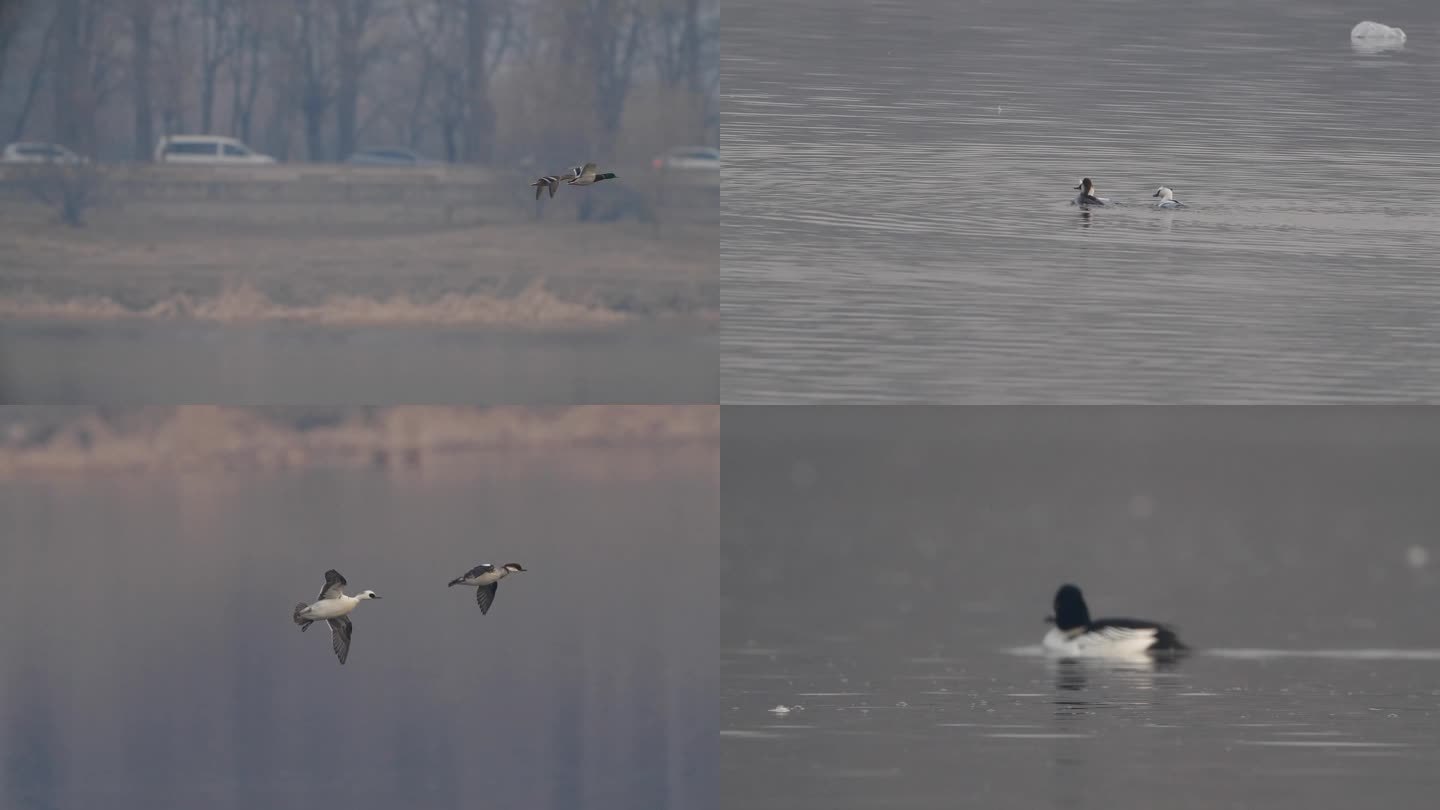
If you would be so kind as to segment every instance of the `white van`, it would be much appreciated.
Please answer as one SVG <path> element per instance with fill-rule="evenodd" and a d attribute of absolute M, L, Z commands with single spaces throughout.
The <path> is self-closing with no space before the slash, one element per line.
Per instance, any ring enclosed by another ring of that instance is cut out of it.
<path fill-rule="evenodd" d="M 272 164 L 276 162 L 274 158 L 254 151 L 238 140 L 230 137 L 207 135 L 173 135 L 160 138 L 155 149 L 154 159 L 156 163 L 214 164 Z"/>

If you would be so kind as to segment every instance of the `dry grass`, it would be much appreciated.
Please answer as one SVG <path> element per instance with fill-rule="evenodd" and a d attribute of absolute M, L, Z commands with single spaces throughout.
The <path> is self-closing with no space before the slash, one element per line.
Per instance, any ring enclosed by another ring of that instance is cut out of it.
<path fill-rule="evenodd" d="M 279 470 L 318 465 L 417 469 L 456 463 L 457 457 L 483 454 L 615 449 L 697 447 L 705 465 L 711 465 L 719 433 L 719 406 L 641 406 L 636 405 L 534 409 L 441 407 L 262 409 L 209 406 L 156 407 L 125 410 L 7 408 L 3 411 L 4 433 L 0 446 L 0 479 L 67 474 L 205 470 Z"/>
<path fill-rule="evenodd" d="M 548 325 L 622 317 L 686 316 L 714 319 L 719 310 L 718 227 L 711 224 L 652 226 L 624 223 L 587 224 L 539 222 L 446 226 L 409 221 L 393 206 L 366 204 L 321 207 L 243 202 L 147 202 L 95 210 L 86 229 L 67 228 L 38 206 L 0 201 L 0 313 L 7 317 L 109 317 L 290 318 L 339 323 L 434 321 Z"/>

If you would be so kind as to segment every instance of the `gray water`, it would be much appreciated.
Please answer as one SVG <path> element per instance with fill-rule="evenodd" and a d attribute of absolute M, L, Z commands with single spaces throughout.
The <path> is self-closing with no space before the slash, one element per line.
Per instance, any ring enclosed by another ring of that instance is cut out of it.
<path fill-rule="evenodd" d="M 713 579 L 716 508 L 713 475 L 671 460 L 668 450 L 591 450 L 579 454 L 477 454 L 415 469 L 305 469 L 273 474 L 206 472 L 6 477 L 0 490 L 0 730 L 0 807 L 9 808 L 437 808 L 510 807 L 563 808 L 715 807 L 715 636 L 715 598 L 694 586 Z M 348 664 L 338 665 L 324 625 L 301 634 L 289 618 L 295 602 L 314 599 L 330 566 L 383 598 L 358 606 Z M 520 561 L 528 570 L 501 583 L 489 615 L 480 615 L 472 588 L 446 588 L 447 581 L 480 561 Z"/>
<path fill-rule="evenodd" d="M 721 553 L 721 806 L 733 808 L 1279 808 L 1430 807 L 1440 783 L 1440 647 L 1432 624 L 1440 606 L 1440 506 L 1433 497 L 1434 471 L 1440 467 L 1440 420 L 1427 411 L 1364 410 L 831 409 L 732 408 L 725 411 Z M 1068 580 L 1084 588 L 1093 614 L 1172 621 L 1195 652 L 1177 662 L 1056 660 L 1038 650 L 1055 588 Z"/>
<path fill-rule="evenodd" d="M 356 328 L 278 324 L 246 326 L 177 323 L 179 322 L 15 322 L 0 327 L 0 401 L 15 403 L 86 403 L 221 402 L 235 404 L 509 404 L 676 403 L 715 402 L 718 395 L 718 339 L 713 327 L 688 323 L 651 323 L 596 329 L 536 332 L 410 327 Z"/>
<path fill-rule="evenodd" d="M 1440 203 L 1433 192 L 1440 180 L 1440 5 L 1426 0 L 1138 3 L 1025 0 L 882 2 L 799 0 L 776 4 L 747 0 L 726 5 L 722 217 L 723 402 L 1273 402 L 1440 399 L 1440 273 Z M 1403 49 L 1370 53 L 1351 47 L 1350 28 L 1367 18 L 1403 28 L 1410 36 Z M 1069 204 L 1083 175 L 1119 205 L 1085 212 Z M 1188 209 L 1157 211 L 1151 194 L 1164 183 Z"/>

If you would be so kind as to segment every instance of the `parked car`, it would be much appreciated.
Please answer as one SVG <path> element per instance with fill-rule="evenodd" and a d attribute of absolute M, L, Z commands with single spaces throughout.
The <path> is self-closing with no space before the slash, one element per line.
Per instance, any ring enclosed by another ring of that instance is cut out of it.
<path fill-rule="evenodd" d="M 11 163 L 43 163 L 76 164 L 86 161 L 65 147 L 57 144 L 36 142 L 17 142 L 6 145 L 0 155 L 0 162 Z"/>
<path fill-rule="evenodd" d="M 223 136 L 205 135 L 173 135 L 159 138 L 154 157 L 155 163 L 208 164 L 246 164 L 255 165 L 276 163 L 274 158 L 254 151 L 237 139 Z"/>
<path fill-rule="evenodd" d="M 358 165 L 385 166 L 428 166 L 439 165 L 439 161 L 427 159 L 410 149 L 399 147 L 374 147 L 359 150 L 346 159 L 346 163 Z"/>
<path fill-rule="evenodd" d="M 674 147 L 653 160 L 652 165 L 655 170 L 686 170 L 719 171 L 721 166 L 719 149 L 700 146 Z"/>

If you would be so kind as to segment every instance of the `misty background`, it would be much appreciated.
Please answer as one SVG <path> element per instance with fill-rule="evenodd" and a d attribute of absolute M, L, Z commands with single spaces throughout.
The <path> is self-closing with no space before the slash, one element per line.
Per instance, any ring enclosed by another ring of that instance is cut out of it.
<path fill-rule="evenodd" d="M 342 160 L 362 144 L 406 145 L 446 160 L 471 163 L 572 161 L 581 153 L 613 160 L 622 143 L 633 155 L 676 143 L 718 143 L 719 3 L 710 0 L 122 0 L 4 0 L 0 16 L 0 138 L 56 141 L 84 155 L 109 160 L 149 160 L 159 135 L 172 133 L 230 134 L 281 160 Z"/>
<path fill-rule="evenodd" d="M 713 402 L 717 400 L 720 163 L 713 148 L 702 161 L 669 159 L 718 145 L 718 3 L 711 0 L 142 0 L 3 1 L 0 5 L 0 138 L 58 142 L 86 161 L 54 165 L 0 162 L 0 402 L 230 402 L 260 404 L 528 403 L 547 404 Z M 150 162 L 159 137 L 172 133 L 235 136 L 276 164 Z M 617 178 L 536 199 L 534 178 L 592 161 Z M 378 146 L 412 148 L 430 162 L 408 165 L 358 165 L 347 160 L 354 150 Z"/>

